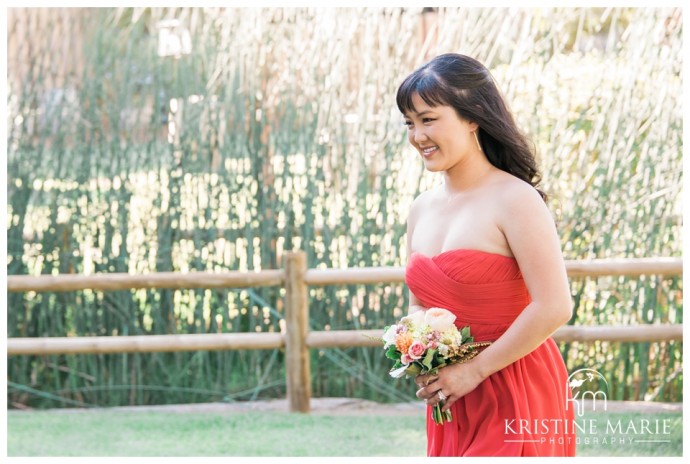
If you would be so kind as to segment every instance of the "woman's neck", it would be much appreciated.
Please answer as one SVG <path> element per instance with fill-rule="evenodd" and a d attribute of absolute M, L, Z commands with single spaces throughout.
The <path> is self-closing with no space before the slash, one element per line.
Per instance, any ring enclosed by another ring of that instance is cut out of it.
<path fill-rule="evenodd" d="M 448 195 L 458 194 L 472 190 L 482 184 L 488 175 L 496 169 L 486 158 L 482 153 L 477 156 L 473 157 L 457 164 L 451 168 L 444 172 L 444 180 L 443 191 Z"/>

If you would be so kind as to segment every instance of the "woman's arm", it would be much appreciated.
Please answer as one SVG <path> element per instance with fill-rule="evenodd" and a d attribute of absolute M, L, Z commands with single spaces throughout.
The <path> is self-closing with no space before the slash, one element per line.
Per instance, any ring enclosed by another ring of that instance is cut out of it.
<path fill-rule="evenodd" d="M 573 305 L 565 266 L 558 236 L 552 216 L 542 199 L 533 188 L 529 187 L 527 191 L 521 188 L 506 199 L 508 213 L 502 217 L 500 226 L 517 261 L 532 301 L 520 314 L 502 336 L 475 358 L 476 364 L 483 379 L 530 353 L 540 345 L 571 318 Z"/>
<path fill-rule="evenodd" d="M 416 220 L 418 206 L 421 200 L 421 195 L 414 199 L 408 215 L 407 226 L 407 237 L 406 244 L 407 260 L 409 261 L 412 252 L 411 247 L 411 242 Z M 409 288 L 409 302 L 408 315 L 419 310 L 424 310 L 425 308 L 412 292 Z"/>
<path fill-rule="evenodd" d="M 453 402 L 471 391 L 488 376 L 527 355 L 541 344 L 561 326 L 569 320 L 572 314 L 572 303 L 566 271 L 554 222 L 548 209 L 534 188 L 526 184 L 513 183 L 505 192 L 503 206 L 498 223 L 518 263 L 532 300 L 514 321 L 504 334 L 468 363 L 449 366 L 440 370 L 437 377 L 419 379 L 418 384 L 428 381 L 434 382 L 416 392 L 417 396 L 427 400 L 428 405 L 438 402 L 437 393 L 441 389 L 448 399 L 443 410 L 447 410 Z"/>

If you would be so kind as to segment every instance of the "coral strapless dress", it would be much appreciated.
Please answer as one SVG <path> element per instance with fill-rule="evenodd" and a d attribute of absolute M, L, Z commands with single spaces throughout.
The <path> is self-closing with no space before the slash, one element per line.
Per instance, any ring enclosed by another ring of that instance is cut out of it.
<path fill-rule="evenodd" d="M 431 415 L 431 407 L 427 407 L 427 455 L 432 456 L 575 456 L 576 436 L 572 429 L 574 407 L 566 408 L 566 401 L 572 394 L 568 382 L 568 374 L 558 347 L 552 337 L 548 339 L 529 354 L 488 377 L 477 388 L 451 405 L 453 421 L 439 425 L 435 424 Z M 405 282 L 424 307 L 441 307 L 452 311 L 457 317 L 455 324 L 460 328 L 469 325 L 475 341 L 495 341 L 510 325 L 531 300 L 516 260 L 502 255 L 468 249 L 454 249 L 429 257 L 413 251 L 406 267 Z"/>

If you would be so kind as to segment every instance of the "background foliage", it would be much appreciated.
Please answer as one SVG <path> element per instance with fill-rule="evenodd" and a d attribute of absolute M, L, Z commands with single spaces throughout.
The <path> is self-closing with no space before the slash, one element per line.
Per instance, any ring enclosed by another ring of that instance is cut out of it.
<path fill-rule="evenodd" d="M 558 8 L 530 9 L 476 8 L 450 9 L 262 9 L 138 8 L 132 9 L 8 9 L 8 274 L 27 274 L 252 270 L 280 268 L 284 250 L 305 249 L 310 268 L 404 266 L 406 213 L 414 197 L 441 180 L 428 172 L 408 143 L 394 99 L 397 86 L 410 71 L 436 54 L 452 51 L 473 55 L 491 69 L 523 129 L 534 141 L 567 259 L 681 256 L 681 9 Z M 13 407 L 140 404 L 252 399 L 285 395 L 282 351 L 263 351 L 9 357 L 8 404 Z M 8 294 L 8 337 L 19 337 L 277 331 L 283 314 L 281 288 L 248 288 Z M 682 343 L 614 343 L 569 343 L 561 346 L 569 370 L 589 366 L 606 374 L 615 399 L 682 400 Z M 572 279 L 576 324 L 646 324 L 682 322 L 682 282 L 680 277 Z M 378 348 L 312 350 L 313 391 L 316 396 L 354 396 L 385 401 L 413 400 L 412 382 L 390 382 L 387 362 Z M 309 291 L 312 329 L 379 329 L 407 311 L 407 288 L 402 284 L 315 287 Z"/>

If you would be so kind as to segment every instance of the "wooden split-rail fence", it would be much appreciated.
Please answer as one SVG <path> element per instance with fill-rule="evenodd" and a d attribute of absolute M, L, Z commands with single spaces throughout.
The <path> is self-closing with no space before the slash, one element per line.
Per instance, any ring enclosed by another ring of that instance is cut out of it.
<path fill-rule="evenodd" d="M 165 272 L 141 275 L 121 273 L 101 274 L 87 276 L 73 275 L 8 276 L 8 292 L 62 292 L 88 289 L 102 291 L 125 290 L 140 288 L 239 288 L 281 285 L 285 287 L 285 322 L 280 332 L 81 337 L 7 338 L 7 355 L 100 354 L 104 353 L 193 351 L 202 350 L 226 350 L 285 349 L 288 403 L 291 411 L 306 412 L 310 410 L 311 386 L 309 356 L 309 348 L 372 346 L 379 346 L 378 342 L 370 337 L 380 337 L 383 330 L 344 330 L 308 331 L 309 316 L 308 287 L 344 284 L 373 284 L 387 282 L 404 282 L 404 268 L 382 267 L 338 269 L 307 269 L 306 252 L 295 251 L 284 254 L 284 269 L 252 272 L 233 271 L 222 273 L 193 272 L 189 273 Z M 562 326 L 552 337 L 558 342 L 605 340 L 632 342 L 682 340 L 682 324 L 642 324 L 619 326 Z M 589 277 L 619 275 L 635 276 L 644 275 L 682 275 L 682 258 L 641 258 L 637 259 L 605 259 L 585 261 L 565 261 L 569 277 Z"/>

